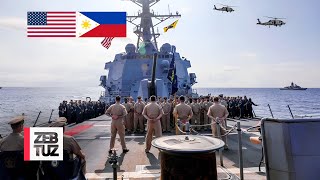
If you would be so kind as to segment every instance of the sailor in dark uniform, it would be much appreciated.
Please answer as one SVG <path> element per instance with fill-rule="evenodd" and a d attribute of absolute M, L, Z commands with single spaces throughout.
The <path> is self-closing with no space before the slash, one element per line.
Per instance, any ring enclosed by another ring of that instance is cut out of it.
<path fill-rule="evenodd" d="M 252 105 L 257 106 L 259 106 L 253 102 L 252 101 L 250 97 L 247 103 L 248 112 L 248 116 L 249 118 L 253 118 L 253 110 Z"/>
<path fill-rule="evenodd" d="M 13 132 L 6 137 L 0 141 L 0 152 L 3 151 L 22 151 L 24 148 L 24 138 L 22 134 L 24 122 L 24 116 L 18 116 L 14 118 L 7 124 L 10 124 Z"/>
<path fill-rule="evenodd" d="M 67 105 L 66 111 L 67 117 L 67 122 L 68 124 L 72 123 L 72 115 L 74 110 L 72 104 L 70 103 L 68 104 Z"/>
<path fill-rule="evenodd" d="M 63 117 L 63 112 L 64 114 L 63 108 L 63 104 L 61 102 L 58 108 L 59 112 L 59 117 Z"/>
<path fill-rule="evenodd" d="M 81 105 L 79 104 L 77 104 L 75 108 L 76 119 L 76 123 L 78 123 L 82 122 L 82 118 L 83 114 L 82 112 Z"/>

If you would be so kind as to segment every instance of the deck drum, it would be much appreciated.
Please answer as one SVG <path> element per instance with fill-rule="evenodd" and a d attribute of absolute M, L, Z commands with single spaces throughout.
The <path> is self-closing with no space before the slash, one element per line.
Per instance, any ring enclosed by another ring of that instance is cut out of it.
<path fill-rule="evenodd" d="M 164 180 L 217 180 L 217 174 L 216 157 L 215 152 L 224 146 L 224 142 L 219 139 L 205 136 L 187 135 L 176 135 L 172 136 L 168 136 L 157 138 L 152 141 L 152 145 L 160 150 L 161 156 L 161 179 Z"/>

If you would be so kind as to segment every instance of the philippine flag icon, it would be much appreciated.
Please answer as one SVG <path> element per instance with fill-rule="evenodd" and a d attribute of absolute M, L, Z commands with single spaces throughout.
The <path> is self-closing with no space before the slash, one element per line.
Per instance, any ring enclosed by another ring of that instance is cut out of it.
<path fill-rule="evenodd" d="M 77 37 L 126 37 L 126 12 L 78 12 L 77 15 L 77 28 L 76 26 L 77 34 L 76 32 Z"/>

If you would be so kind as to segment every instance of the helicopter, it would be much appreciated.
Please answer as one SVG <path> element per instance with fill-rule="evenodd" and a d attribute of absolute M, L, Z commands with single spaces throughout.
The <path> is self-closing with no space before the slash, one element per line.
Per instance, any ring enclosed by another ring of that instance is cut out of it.
<path fill-rule="evenodd" d="M 284 19 L 286 18 L 281 18 L 269 17 L 265 16 L 268 18 L 269 18 L 273 19 L 268 21 L 268 22 L 261 23 L 260 19 L 257 19 L 258 21 L 257 25 L 259 25 L 269 26 L 270 29 L 270 26 L 274 26 L 278 27 L 276 26 L 282 27 L 280 26 L 287 24 L 283 21 L 278 19 Z"/>
<path fill-rule="evenodd" d="M 232 12 L 235 10 L 231 7 L 235 7 L 236 6 L 231 6 L 220 4 L 224 7 L 218 8 L 214 5 L 214 10 L 220 11 L 224 12 L 222 11 L 228 12 Z"/>

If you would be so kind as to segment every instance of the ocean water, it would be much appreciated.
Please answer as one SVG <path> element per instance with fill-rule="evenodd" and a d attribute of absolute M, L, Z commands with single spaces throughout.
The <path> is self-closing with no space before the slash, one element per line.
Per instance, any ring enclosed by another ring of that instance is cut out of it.
<path fill-rule="evenodd" d="M 52 120 L 58 117 L 58 104 L 64 100 L 86 100 L 86 97 L 90 97 L 93 101 L 98 100 L 100 95 L 103 90 L 101 87 L 66 88 L 12 88 L 6 87 L 0 90 L 0 134 L 5 134 L 10 132 L 10 126 L 6 123 L 13 117 L 24 113 L 26 116 L 26 126 L 32 126 L 41 110 L 41 113 L 37 124 L 43 123 L 48 121 L 53 108 Z M 245 96 L 252 98 L 253 102 L 259 105 L 253 107 L 255 114 L 261 117 L 271 117 L 271 116 L 268 106 L 269 103 L 275 118 L 292 118 L 287 105 L 289 105 L 294 115 L 320 117 L 320 89 L 308 89 L 305 91 L 286 91 L 273 88 L 267 89 L 269 88 L 198 88 L 197 91 L 199 95 L 206 95 L 210 93 L 214 95 L 224 94 L 226 96 Z"/>

